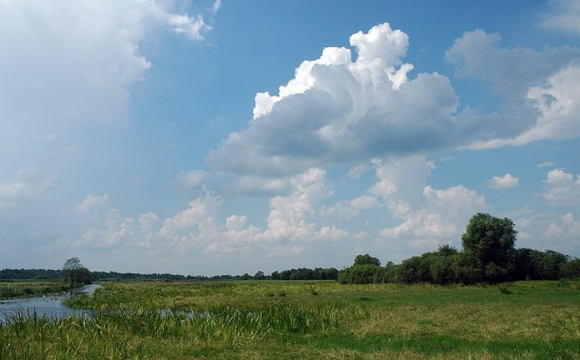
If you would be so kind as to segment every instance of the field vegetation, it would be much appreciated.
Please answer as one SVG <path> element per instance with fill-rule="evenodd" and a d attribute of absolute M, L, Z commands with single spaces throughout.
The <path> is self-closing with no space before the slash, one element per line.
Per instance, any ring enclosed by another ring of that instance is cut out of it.
<path fill-rule="evenodd" d="M 198 283 L 176 282 L 108 282 L 91 298 L 77 297 L 68 302 L 68 306 L 88 309 L 85 315 L 62 319 L 37 317 L 32 312 L 13 316 L 0 326 L 0 359 L 189 359 L 193 358 L 248 359 L 578 359 L 580 352 L 580 281 L 536 281 L 504 283 L 498 285 L 442 286 L 423 284 L 408 285 L 394 284 L 342 285 L 335 281 L 302 282 L 298 281 L 236 281 Z"/>
<path fill-rule="evenodd" d="M 38 281 L 6 281 L 0 282 L 0 299 L 20 298 L 40 296 L 44 295 L 62 293 L 70 289 L 65 283 L 57 281 L 36 280 Z"/>

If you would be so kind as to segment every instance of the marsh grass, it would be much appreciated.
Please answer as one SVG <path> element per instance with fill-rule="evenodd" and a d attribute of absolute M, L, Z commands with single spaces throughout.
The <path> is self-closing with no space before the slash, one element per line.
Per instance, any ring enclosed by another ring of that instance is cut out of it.
<path fill-rule="evenodd" d="M 16 314 L 0 327 L 0 359 L 169 359 L 204 358 L 235 359 L 563 359 L 578 359 L 580 352 L 580 294 L 578 282 L 526 282 L 503 285 L 512 293 L 508 297 L 494 286 L 462 286 L 440 287 L 428 285 L 405 286 L 395 285 L 342 285 L 332 282 L 250 282 L 204 283 L 107 283 L 91 298 L 77 298 L 69 302 L 70 306 L 94 309 L 84 315 L 65 319 L 45 318 L 29 313 Z"/>
<path fill-rule="evenodd" d="M 19 298 L 45 295 L 65 292 L 69 289 L 67 285 L 62 282 L 54 281 L 15 281 L 11 282 L 4 282 L 0 283 L 0 300 L 4 299 Z"/>

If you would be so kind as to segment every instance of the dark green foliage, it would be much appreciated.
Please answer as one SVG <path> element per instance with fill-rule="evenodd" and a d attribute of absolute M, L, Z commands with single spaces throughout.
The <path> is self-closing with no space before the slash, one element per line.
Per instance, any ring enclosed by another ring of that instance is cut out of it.
<path fill-rule="evenodd" d="M 295 271 L 294 270 L 290 276 L 290 280 L 310 280 L 315 279 L 315 274 L 314 270 L 305 268 L 302 268 Z"/>
<path fill-rule="evenodd" d="M 433 284 L 446 285 L 458 282 L 456 274 L 453 268 L 454 263 L 457 261 L 457 253 L 452 255 L 442 256 L 438 256 L 433 259 L 431 263 L 430 268 L 432 279 Z"/>
<path fill-rule="evenodd" d="M 354 265 L 339 272 L 339 282 L 343 284 L 369 284 L 374 283 L 378 273 L 382 269 L 378 266 L 365 264 L 367 265 Z"/>
<path fill-rule="evenodd" d="M 356 256 L 353 266 L 344 269 L 338 273 L 338 279 L 341 284 L 367 284 L 380 282 L 385 276 L 383 269 L 380 266 L 380 260 L 367 254 Z"/>
<path fill-rule="evenodd" d="M 426 282 L 424 283 L 429 283 L 433 282 L 433 278 L 431 272 L 431 264 L 435 256 L 430 253 L 428 253 L 421 256 L 415 256 L 410 258 L 403 261 L 399 269 L 399 281 L 408 284 Z"/>
<path fill-rule="evenodd" d="M 479 213 L 472 217 L 462 237 L 463 250 L 459 251 L 448 244 L 440 245 L 436 252 L 430 252 L 404 260 L 399 266 L 390 262 L 383 268 L 379 267 L 381 261 L 369 255 L 359 255 L 355 258 L 354 265 L 339 272 L 339 281 L 344 284 L 357 284 L 397 282 L 406 284 L 427 283 L 446 285 L 456 283 L 469 284 L 484 283 L 496 283 L 519 280 L 551 280 L 580 278 L 580 259 L 576 259 L 552 250 L 540 251 L 526 248 L 515 249 L 516 233 L 512 220 L 506 218 L 502 219 L 487 214 Z"/>
<path fill-rule="evenodd" d="M 437 252 L 434 254 L 442 256 L 447 257 L 458 254 L 458 250 L 454 247 L 448 244 L 442 244 L 444 245 L 439 245 L 438 248 Z"/>
<path fill-rule="evenodd" d="M 62 274 L 60 270 L 34 269 L 4 269 L 0 271 L 0 280 L 12 280 L 47 279 L 54 279 L 58 280 L 62 279 Z"/>
<path fill-rule="evenodd" d="M 542 262 L 541 267 L 541 275 L 542 279 L 549 280 L 555 280 L 559 279 L 561 275 L 560 270 L 561 266 L 569 260 L 567 256 L 558 252 L 550 250 L 546 250 L 543 254 Z"/>
<path fill-rule="evenodd" d="M 479 213 L 472 217 L 462 238 L 463 250 L 468 261 L 472 267 L 483 273 L 486 281 L 491 282 L 499 282 L 509 280 L 509 275 L 515 270 L 515 244 L 517 232 L 514 227 L 514 223 L 508 218 L 500 219 L 487 214 Z"/>
<path fill-rule="evenodd" d="M 556 280 L 562 277 L 574 277 L 574 260 L 568 256 L 552 250 L 547 250 L 543 252 L 536 250 L 524 248 L 516 250 L 516 259 L 515 257 L 516 269 L 514 272 L 514 278 L 517 280 Z"/>
<path fill-rule="evenodd" d="M 474 264 L 473 260 L 470 256 L 466 256 L 464 252 L 461 252 L 455 257 L 452 265 L 454 274 L 457 281 L 466 284 L 472 284 L 481 282 L 485 281 L 484 273 L 482 269 Z"/>
<path fill-rule="evenodd" d="M 317 268 L 313 269 L 303 268 L 286 270 L 280 272 L 276 271 L 271 274 L 270 279 L 273 280 L 338 280 L 338 270 L 334 268 Z"/>
<path fill-rule="evenodd" d="M 541 274 L 540 267 L 543 257 L 543 253 L 537 250 L 525 248 L 521 248 L 515 250 L 515 265 L 514 278 L 518 280 L 536 280 L 541 279 Z"/>
<path fill-rule="evenodd" d="M 78 285 L 82 283 L 82 277 L 88 277 L 88 269 L 84 268 L 80 261 L 79 257 L 74 257 L 67 260 L 66 261 L 61 271 L 65 280 L 69 282 L 71 289 Z"/>
<path fill-rule="evenodd" d="M 354 265 L 369 265 L 380 266 L 381 264 L 379 259 L 371 256 L 369 254 L 365 254 L 365 255 L 357 255 L 354 261 Z"/>
<path fill-rule="evenodd" d="M 561 273 L 561 277 L 568 279 L 580 279 L 580 259 L 576 258 L 574 258 L 563 264 L 562 263 L 560 267 Z"/>

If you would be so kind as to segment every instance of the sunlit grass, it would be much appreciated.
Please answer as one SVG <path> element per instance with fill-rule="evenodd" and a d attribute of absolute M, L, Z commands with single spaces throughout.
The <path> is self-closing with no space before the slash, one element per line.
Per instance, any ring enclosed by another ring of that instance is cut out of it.
<path fill-rule="evenodd" d="M 70 301 L 71 306 L 94 309 L 87 314 L 62 320 L 36 317 L 33 313 L 16 315 L 0 328 L 0 359 L 179 359 L 202 358 L 235 359 L 551 359 L 578 359 L 580 352 L 580 292 L 578 282 L 525 282 L 504 284 L 506 291 L 497 286 L 463 286 L 441 287 L 429 285 L 340 285 L 335 282 L 272 282 L 249 281 L 214 283 L 167 283 L 161 282 L 107 283 L 91 298 L 77 298 Z"/>
<path fill-rule="evenodd" d="M 5 299 L 27 297 L 66 292 L 69 288 L 65 283 L 57 281 L 19 281 L 17 282 L 0 282 L 0 300 Z"/>

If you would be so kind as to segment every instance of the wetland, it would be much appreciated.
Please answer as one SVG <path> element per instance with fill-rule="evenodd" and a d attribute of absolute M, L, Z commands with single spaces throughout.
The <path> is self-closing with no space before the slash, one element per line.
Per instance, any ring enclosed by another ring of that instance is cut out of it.
<path fill-rule="evenodd" d="M 452 286 L 384 284 L 342 285 L 334 281 L 231 281 L 227 282 L 104 282 L 92 297 L 81 296 L 65 301 L 67 307 L 87 311 L 82 317 L 75 313 L 65 317 L 19 314 L 11 317 L 0 326 L 0 359 L 208 359 L 467 359 L 577 359 L 580 353 L 580 281 L 534 281 L 507 283 L 499 285 Z"/>

